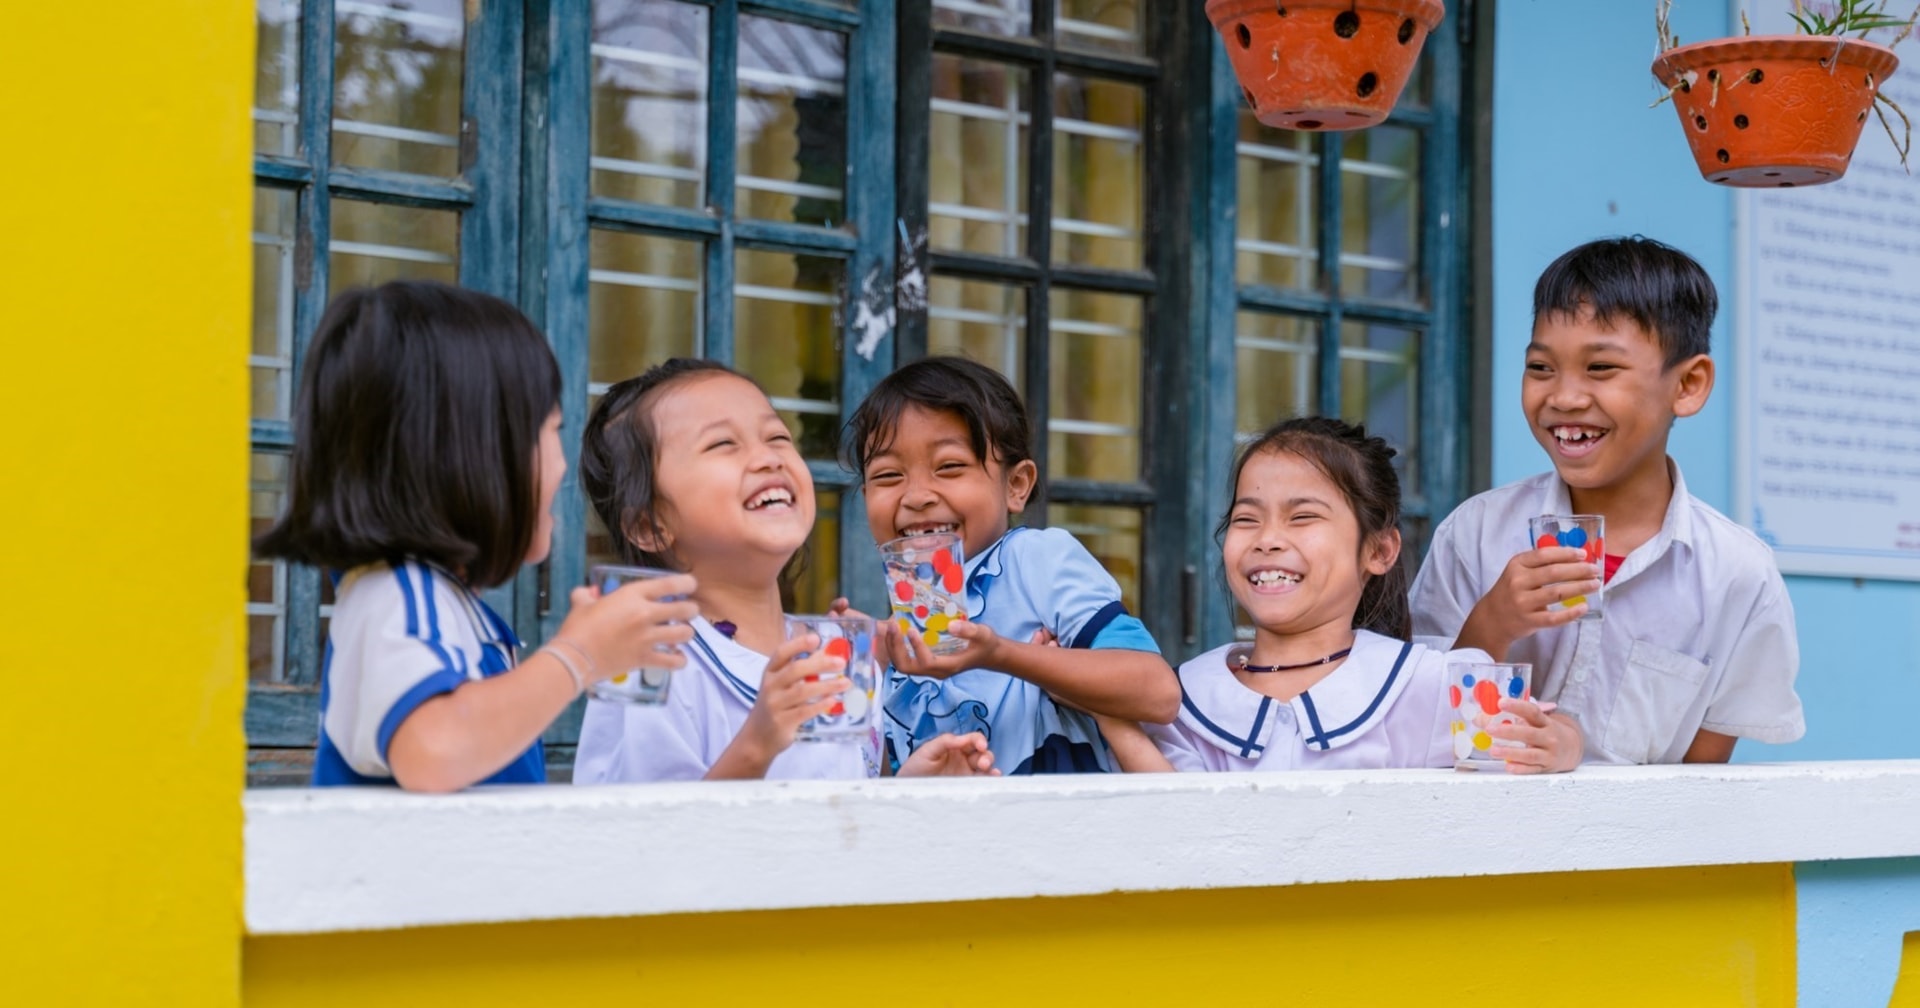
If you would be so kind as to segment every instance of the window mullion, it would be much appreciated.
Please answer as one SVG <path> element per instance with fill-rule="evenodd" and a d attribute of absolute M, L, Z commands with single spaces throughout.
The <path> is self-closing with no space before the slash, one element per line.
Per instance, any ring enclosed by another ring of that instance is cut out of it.
<path fill-rule="evenodd" d="M 900 241 L 896 278 L 917 270 L 919 297 L 897 297 L 893 367 L 927 356 L 928 348 L 929 227 L 932 70 L 932 12 L 930 3 L 897 4 L 897 68 L 894 82 L 897 108 L 913 112 L 896 118 L 895 157 L 895 201 Z"/>
<path fill-rule="evenodd" d="M 291 362 L 293 375 L 302 375 L 307 348 L 326 305 L 329 287 L 330 194 L 325 181 L 331 168 L 331 128 L 333 113 L 335 22 L 334 0 L 307 0 L 301 6 L 299 127 L 301 153 L 310 167 L 314 182 L 301 191 L 298 199 L 295 256 L 296 281 Z M 309 686 L 318 682 L 322 646 L 319 637 L 320 571 L 303 565 L 287 564 L 284 682 Z"/>
<path fill-rule="evenodd" d="M 1033 444 L 1038 480 L 1035 496 L 1026 513 L 1028 524 L 1047 525 L 1048 484 L 1051 438 L 1047 430 L 1051 413 L 1051 235 L 1053 172 L 1053 107 L 1051 99 L 1055 65 L 1050 50 L 1030 71 L 1029 93 L 1034 96 L 1030 106 L 1027 256 L 1040 267 L 1040 274 L 1028 296 L 1024 393 L 1034 431 Z M 1050 38 L 1053 16 L 1050 1 L 1036 3 L 1033 16 L 1036 36 Z"/>
<path fill-rule="evenodd" d="M 1319 411 L 1323 416 L 1342 416 L 1341 387 L 1340 332 L 1343 319 L 1340 257 L 1343 228 L 1342 215 L 1343 197 L 1341 181 L 1342 133 L 1326 132 L 1318 135 L 1314 141 L 1320 147 L 1319 170 L 1319 207 L 1321 218 L 1318 255 L 1322 286 L 1329 299 L 1328 311 L 1320 334 L 1318 359 Z"/>
<path fill-rule="evenodd" d="M 1428 439 L 1422 462 L 1420 494 L 1431 515 L 1444 514 L 1464 497 L 1470 447 L 1472 396 L 1468 393 L 1471 352 L 1467 333 L 1464 291 L 1468 282 L 1464 241 L 1468 233 L 1467 188 L 1472 183 L 1459 169 L 1471 152 L 1462 149 L 1462 49 L 1456 21 L 1450 20 L 1427 39 L 1432 54 L 1431 95 L 1432 125 L 1423 141 L 1423 192 L 1433 205 L 1422 213 L 1426 288 L 1434 320 L 1422 341 L 1419 417 Z M 1451 18 L 1472 17 L 1470 13 L 1454 11 Z"/>
<path fill-rule="evenodd" d="M 701 335 L 701 354 L 731 364 L 734 360 L 734 291 L 735 257 L 734 240 L 738 45 L 740 16 L 737 0 L 721 0 L 713 6 L 710 23 L 706 192 L 707 207 L 719 224 L 719 234 L 707 242 Z"/>

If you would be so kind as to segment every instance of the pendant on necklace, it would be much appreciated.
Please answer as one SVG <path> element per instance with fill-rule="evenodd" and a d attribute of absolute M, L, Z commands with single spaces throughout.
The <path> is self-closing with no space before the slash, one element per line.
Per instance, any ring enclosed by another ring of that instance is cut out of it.
<path fill-rule="evenodd" d="M 1353 648 L 1349 647 L 1315 660 L 1295 664 L 1264 666 L 1248 664 L 1248 652 L 1241 653 L 1237 658 L 1237 665 L 1240 670 L 1251 673 L 1271 673 L 1298 670 L 1326 664 L 1339 660 L 1349 655 Z"/>

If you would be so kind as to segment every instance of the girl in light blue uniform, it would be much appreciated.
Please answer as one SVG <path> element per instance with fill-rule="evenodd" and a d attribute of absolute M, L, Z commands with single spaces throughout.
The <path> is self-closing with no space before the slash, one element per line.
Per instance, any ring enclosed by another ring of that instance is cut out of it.
<path fill-rule="evenodd" d="M 936 357 L 909 364 L 883 379 L 849 420 L 848 458 L 862 479 L 870 530 L 876 542 L 929 532 L 958 532 L 963 544 L 966 618 L 949 631 L 967 643 L 957 654 L 933 655 L 923 642 L 884 622 L 880 629 L 894 665 L 885 706 L 887 741 L 894 759 L 903 760 L 944 733 L 985 733 L 997 766 L 1010 774 L 1108 771 L 1116 768 L 1092 715 L 1161 723 L 1172 720 L 1179 698 L 1176 680 L 1151 636 L 1121 602 L 1119 585 L 1072 535 L 1059 529 L 1009 528 L 1010 515 L 1022 512 L 1037 482 L 1028 415 L 1017 393 L 999 373 L 964 358 Z"/>

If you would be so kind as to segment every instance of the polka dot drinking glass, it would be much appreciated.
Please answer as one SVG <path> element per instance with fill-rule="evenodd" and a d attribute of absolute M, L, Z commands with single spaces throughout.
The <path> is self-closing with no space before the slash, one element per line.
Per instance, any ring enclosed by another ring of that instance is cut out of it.
<path fill-rule="evenodd" d="M 886 571 L 892 615 L 904 634 L 917 637 L 936 654 L 952 654 L 965 646 L 964 640 L 948 632 L 952 622 L 965 619 L 962 540 L 956 531 L 902 537 L 879 545 Z"/>
<path fill-rule="evenodd" d="M 1585 601 L 1588 611 L 1580 617 L 1581 621 L 1600 620 L 1603 616 L 1604 577 L 1602 573 L 1605 554 L 1604 543 L 1604 517 L 1599 515 L 1544 515 L 1529 520 L 1529 538 L 1536 548 L 1569 547 L 1582 549 L 1587 561 L 1595 566 L 1595 577 L 1603 580 L 1601 587 L 1586 595 L 1577 595 L 1549 605 L 1547 611 L 1558 612 Z"/>
<path fill-rule="evenodd" d="M 851 682 L 828 712 L 801 724 L 795 741 L 843 741 L 868 739 L 874 726 L 879 678 L 874 652 L 875 623 L 871 618 L 860 616 L 793 615 L 785 618 L 786 637 L 790 640 L 811 633 L 820 637 L 822 651 L 840 657 L 846 664 L 842 674 Z"/>
<path fill-rule="evenodd" d="M 1496 725 L 1518 722 L 1519 718 L 1501 711 L 1498 703 L 1503 699 L 1530 699 L 1531 665 L 1526 663 L 1449 663 L 1445 698 L 1451 713 L 1450 729 L 1456 770 L 1505 769 L 1505 762 L 1495 753 L 1499 747 L 1517 745 L 1512 742 L 1495 740 L 1489 732 Z"/>
<path fill-rule="evenodd" d="M 592 698 L 619 703 L 645 705 L 663 704 L 667 699 L 672 673 L 669 668 L 639 667 L 589 685 L 587 692 Z M 591 568 L 589 584 L 598 588 L 604 596 L 632 582 L 673 575 L 678 572 L 659 569 L 608 565 L 597 565 Z M 662 649 L 670 653 L 680 653 L 677 646 Z M 662 601 L 678 601 L 678 595 Z"/>

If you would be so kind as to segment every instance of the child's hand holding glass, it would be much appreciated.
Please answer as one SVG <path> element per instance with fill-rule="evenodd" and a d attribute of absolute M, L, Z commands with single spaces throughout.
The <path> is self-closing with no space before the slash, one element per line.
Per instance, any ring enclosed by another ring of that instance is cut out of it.
<path fill-rule="evenodd" d="M 1565 607 L 1566 602 L 1601 590 L 1594 563 L 1579 548 L 1555 546 L 1528 550 L 1513 556 L 1492 588 L 1477 602 L 1462 627 L 1454 647 L 1481 649 L 1500 661 L 1515 642 L 1541 630 L 1576 622 L 1589 612 L 1584 601 Z"/>
<path fill-rule="evenodd" d="M 853 684 L 843 673 L 848 662 L 823 648 L 819 635 L 809 632 L 785 641 L 771 656 L 750 712 L 727 752 L 760 769 L 754 776 L 764 776 L 766 765 L 795 742 L 797 732 L 804 723 L 828 713 L 841 701 L 840 695 Z"/>
<path fill-rule="evenodd" d="M 542 650 L 555 655 L 579 681 L 575 686 L 583 688 L 624 675 L 639 667 L 677 669 L 687 661 L 678 648 L 693 637 L 691 621 L 698 613 L 697 605 L 688 598 L 698 586 L 691 575 L 677 574 L 631 582 L 605 595 L 596 587 L 576 587 L 570 595 L 571 611 L 558 632 Z"/>

